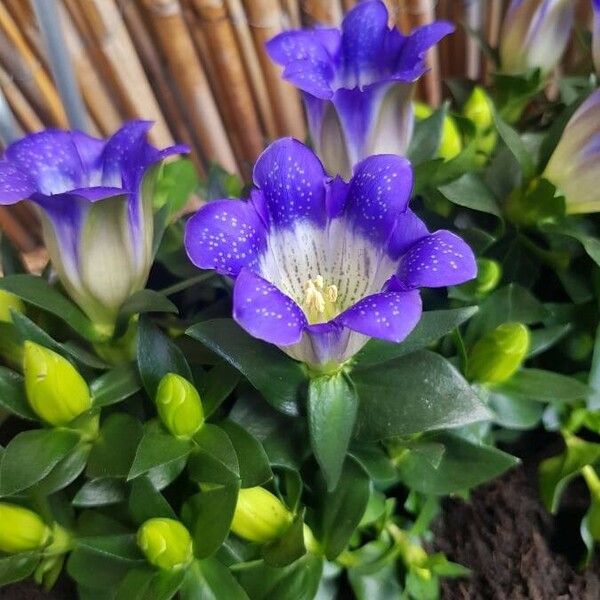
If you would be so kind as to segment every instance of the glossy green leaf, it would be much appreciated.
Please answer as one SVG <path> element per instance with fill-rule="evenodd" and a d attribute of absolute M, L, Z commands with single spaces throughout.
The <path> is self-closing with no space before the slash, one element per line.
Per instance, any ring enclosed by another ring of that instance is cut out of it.
<path fill-rule="evenodd" d="M 574 402 L 586 399 L 593 392 L 590 388 L 575 378 L 550 371 L 539 369 L 521 369 L 508 380 L 496 389 L 500 392 L 515 397 L 543 402 Z"/>
<path fill-rule="evenodd" d="M 497 201 L 493 193 L 477 174 L 471 172 L 465 174 L 459 178 L 438 188 L 445 198 L 454 204 L 474 210 L 490 214 L 502 219 L 502 216 Z"/>
<path fill-rule="evenodd" d="M 79 475 L 84 471 L 90 451 L 90 444 L 78 444 L 73 451 L 69 452 L 52 470 L 49 474 L 33 486 L 26 491 L 30 494 L 36 494 L 42 496 L 49 496 L 66 487 L 76 480 Z"/>
<path fill-rule="evenodd" d="M 119 503 L 125 500 L 126 496 L 126 487 L 122 480 L 111 478 L 102 478 L 100 479 L 93 479 L 83 484 L 76 494 L 72 501 L 74 506 L 81 507 L 86 507 L 105 506 Z"/>
<path fill-rule="evenodd" d="M 191 160 L 186 158 L 179 158 L 171 163 L 164 164 L 157 180 L 153 196 L 153 205 L 155 209 L 167 206 L 170 214 L 180 211 L 185 205 L 189 201 L 190 197 L 199 185 L 198 177 L 195 166 Z"/>
<path fill-rule="evenodd" d="M 125 333 L 129 320 L 135 315 L 154 312 L 163 313 L 178 313 L 177 307 L 163 294 L 154 290 L 148 289 L 144 289 L 136 292 L 120 307 L 115 327 L 114 337 L 117 338 Z"/>
<path fill-rule="evenodd" d="M 447 114 L 447 107 L 444 106 L 434 111 L 432 115 L 416 123 L 408 151 L 407 155 L 413 165 L 417 165 L 427 160 L 434 158 L 441 143 L 444 120 Z"/>
<path fill-rule="evenodd" d="M 526 358 L 531 358 L 539 355 L 552 347 L 567 335 L 572 328 L 572 324 L 565 324 L 563 325 L 555 325 L 530 331 L 530 347 Z"/>
<path fill-rule="evenodd" d="M 139 477 L 131 483 L 131 490 L 129 498 L 129 510 L 136 524 L 140 525 L 149 519 L 154 517 L 176 519 L 177 517 L 171 506 L 161 493 L 155 488 L 147 477 Z"/>
<path fill-rule="evenodd" d="M 193 447 L 192 442 L 188 440 L 180 440 L 165 432 L 149 430 L 144 433 L 137 448 L 133 462 L 127 478 L 129 480 L 134 479 L 147 472 L 153 468 L 188 456 Z"/>
<path fill-rule="evenodd" d="M 474 306 L 455 309 L 424 312 L 418 324 L 405 340 L 397 344 L 372 338 L 360 352 L 355 357 L 355 369 L 361 369 L 393 359 L 427 347 L 460 326 L 476 314 L 479 309 Z"/>
<path fill-rule="evenodd" d="M 0 495 L 12 495 L 34 485 L 50 474 L 54 467 L 72 451 L 79 441 L 79 436 L 75 433 L 66 430 L 54 429 L 24 431 L 13 438 L 3 452 L 0 464 Z"/>
<path fill-rule="evenodd" d="M 186 573 L 180 592 L 181 600 L 250 600 L 248 596 L 227 567 L 214 558 L 209 558 L 195 561 Z"/>
<path fill-rule="evenodd" d="M 221 405 L 233 391 L 239 382 L 240 376 L 239 372 L 227 363 L 221 363 L 213 367 L 198 383 L 198 390 L 200 394 L 206 418 L 210 417 Z"/>
<path fill-rule="evenodd" d="M 139 319 L 138 329 L 137 362 L 142 382 L 147 393 L 153 400 L 155 396 L 158 385 L 163 376 L 169 373 L 175 373 L 193 382 L 192 375 L 188 364 L 181 350 L 162 332 L 145 318 L 143 317 Z"/>
<path fill-rule="evenodd" d="M 0 586 L 4 586 L 24 579 L 31 575 L 39 562 L 40 558 L 40 554 L 35 552 L 28 552 L 14 555 L 4 556 L 0 557 Z"/>
<path fill-rule="evenodd" d="M 344 373 L 334 376 L 324 376 L 312 379 L 309 384 L 308 405 L 308 419 L 311 444 L 314 454 L 326 480 L 328 490 L 333 490 L 338 483 L 355 423 L 358 409 L 358 398 L 352 382 Z"/>
<path fill-rule="evenodd" d="M 197 448 L 188 460 L 188 470 L 191 478 L 196 482 L 223 485 L 238 485 L 240 473 L 238 461 L 234 446 L 226 432 L 215 425 L 205 424 L 202 428 L 193 438 Z"/>
<path fill-rule="evenodd" d="M 535 164 L 531 155 L 517 132 L 501 118 L 499 114 L 495 113 L 494 118 L 498 132 L 506 145 L 517 161 L 521 169 L 526 180 L 531 179 L 535 174 Z"/>
<path fill-rule="evenodd" d="M 490 414 L 461 374 L 443 357 L 428 351 L 418 351 L 376 367 L 354 372 L 353 379 L 360 401 L 357 423 L 357 437 L 367 440 L 377 440 L 445 428 L 453 428 L 489 419 Z"/>
<path fill-rule="evenodd" d="M 511 396 L 498 390 L 493 390 L 489 396 L 488 405 L 494 414 L 494 422 L 499 425 L 508 429 L 521 430 L 534 429 L 541 420 L 544 409 L 543 404 L 536 402 L 532 402 L 526 399 Z"/>
<path fill-rule="evenodd" d="M 444 445 L 444 451 L 437 468 L 432 464 L 428 457 L 418 452 L 411 451 L 404 453 L 398 463 L 398 471 L 403 482 L 412 489 L 426 494 L 445 495 L 470 489 L 497 476 L 518 463 L 518 459 L 491 446 L 485 446 L 471 442 L 452 433 L 442 432 L 427 435 L 426 441 Z"/>
<path fill-rule="evenodd" d="M 254 338 L 245 332 L 232 319 L 218 319 L 199 323 L 188 329 L 187 334 L 201 342 L 240 371 L 274 408 L 290 415 L 298 415 L 297 397 L 300 389 L 306 385 L 306 378 L 300 364 L 288 357 L 274 346 Z"/>
<path fill-rule="evenodd" d="M 118 403 L 128 398 L 137 392 L 141 388 L 141 384 L 138 372 L 134 365 L 128 364 L 120 365 L 102 375 L 90 383 L 90 389 L 93 399 L 93 404 L 95 408 L 102 407 Z"/>
<path fill-rule="evenodd" d="M 267 564 L 274 567 L 284 567 L 293 563 L 306 554 L 306 550 L 304 542 L 304 526 L 303 515 L 299 514 L 287 530 L 281 537 L 262 547 L 262 556 Z"/>
<path fill-rule="evenodd" d="M 25 393 L 23 376 L 7 368 L 0 366 L 0 408 L 1 408 L 21 418 L 35 421 L 39 419 L 29 406 Z"/>

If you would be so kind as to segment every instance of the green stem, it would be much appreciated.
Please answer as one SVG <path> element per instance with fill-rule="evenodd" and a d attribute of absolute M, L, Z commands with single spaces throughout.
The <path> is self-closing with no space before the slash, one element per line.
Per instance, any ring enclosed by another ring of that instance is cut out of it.
<path fill-rule="evenodd" d="M 189 288 L 211 278 L 215 276 L 215 273 L 211 271 L 207 273 L 203 273 L 199 275 L 172 285 L 159 291 L 164 295 L 169 296 Z"/>

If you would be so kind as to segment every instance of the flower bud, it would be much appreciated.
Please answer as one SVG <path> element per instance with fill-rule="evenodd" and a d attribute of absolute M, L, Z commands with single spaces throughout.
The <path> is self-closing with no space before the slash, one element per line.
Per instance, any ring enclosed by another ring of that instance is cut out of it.
<path fill-rule="evenodd" d="M 463 115 L 475 125 L 475 143 L 477 151 L 485 157 L 489 156 L 493 151 L 497 142 L 497 132 L 494 125 L 493 108 L 492 101 L 482 87 L 476 86 L 473 90 L 469 98 L 463 108 Z"/>
<path fill-rule="evenodd" d="M 204 420 L 203 408 L 199 394 L 193 385 L 183 377 L 173 373 L 169 373 L 162 378 L 158 387 L 156 400 L 158 413 L 163 423 L 172 435 L 181 438 L 190 438 L 202 427 Z"/>
<path fill-rule="evenodd" d="M 160 569 L 167 570 L 178 570 L 188 565 L 193 560 L 193 543 L 189 531 L 178 521 L 167 518 L 153 518 L 143 523 L 137 534 L 137 544 L 150 564 Z"/>
<path fill-rule="evenodd" d="M 66 425 L 91 408 L 92 401 L 88 385 L 72 364 L 62 356 L 51 350 L 30 341 L 26 341 L 24 347 L 23 369 L 25 378 L 25 386 L 28 401 L 31 407 L 38 416 L 48 423 L 57 426 Z"/>
<path fill-rule="evenodd" d="M 232 523 L 231 530 L 240 537 L 248 541 L 263 544 L 274 540 L 281 536 L 293 521 L 293 515 L 275 495 L 261 487 L 253 487 L 240 490 Z"/>
<path fill-rule="evenodd" d="M 462 142 L 460 133 L 454 119 L 449 115 L 445 115 L 442 128 L 442 134 L 437 154 L 441 158 L 445 160 L 450 160 L 458 155 L 462 150 Z M 433 109 L 425 103 L 419 102 L 414 102 L 414 111 L 416 120 L 424 120 L 433 114 Z"/>
<path fill-rule="evenodd" d="M 570 37 L 574 19 L 574 0 L 512 0 L 504 21 L 500 38 L 500 56 L 503 73 L 522 74 L 531 69 L 540 69 L 544 75 L 549 73 L 560 61 Z"/>
<path fill-rule="evenodd" d="M 17 505 L 0 502 L 0 551 L 7 553 L 17 553 L 31 551 L 44 547 L 49 540 L 52 531 L 35 512 Z"/>
<path fill-rule="evenodd" d="M 502 269 L 500 264 L 495 260 L 484 258 L 480 258 L 476 260 L 478 269 L 476 279 L 462 285 L 461 289 L 467 293 L 478 296 L 483 296 L 488 294 L 496 288 L 502 277 Z"/>
<path fill-rule="evenodd" d="M 476 342 L 469 353 L 467 376 L 470 380 L 486 384 L 499 384 L 509 379 L 520 367 L 529 349 L 530 341 L 530 334 L 528 328 L 520 323 L 506 323 L 499 326 Z"/>
<path fill-rule="evenodd" d="M 11 315 L 11 309 L 22 313 L 26 310 L 24 304 L 20 298 L 9 292 L 0 289 L 0 322 L 12 322 Z"/>

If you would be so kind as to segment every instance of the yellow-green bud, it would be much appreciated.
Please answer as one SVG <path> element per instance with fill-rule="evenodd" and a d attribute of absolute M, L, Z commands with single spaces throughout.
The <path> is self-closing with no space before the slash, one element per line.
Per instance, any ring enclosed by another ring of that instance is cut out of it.
<path fill-rule="evenodd" d="M 488 294 L 496 288 L 500 281 L 502 276 L 502 269 L 500 264 L 496 260 L 484 258 L 480 258 L 476 260 L 478 269 L 476 279 L 462 285 L 461 289 L 468 293 L 480 296 Z"/>
<path fill-rule="evenodd" d="M 462 141 L 460 133 L 454 119 L 450 115 L 446 115 L 443 122 L 441 139 L 437 154 L 441 158 L 445 160 L 450 160 L 458 155 L 462 150 Z M 417 120 L 422 120 L 429 117 L 433 114 L 433 109 L 425 103 L 419 102 L 414 102 L 414 113 Z"/>
<path fill-rule="evenodd" d="M 267 490 L 261 487 L 253 487 L 240 490 L 231 526 L 231 530 L 240 537 L 248 541 L 262 544 L 275 540 L 283 534 L 294 519 L 292 514 L 277 497 Z"/>
<path fill-rule="evenodd" d="M 0 289 L 0 322 L 12 322 L 11 313 L 11 309 L 22 313 L 26 310 L 24 304 L 20 298 L 9 292 Z"/>
<path fill-rule="evenodd" d="M 520 323 L 505 323 L 485 335 L 475 343 L 468 356 L 468 370 L 467 375 L 470 380 L 487 384 L 497 384 L 508 380 L 520 367 L 528 351 L 530 344 L 530 334 L 528 328 Z"/>
<path fill-rule="evenodd" d="M 17 505 L 0 502 L 0 551 L 7 553 L 17 553 L 30 551 L 42 548 L 48 543 L 52 531 L 35 512 Z"/>
<path fill-rule="evenodd" d="M 137 544 L 150 564 L 160 569 L 167 570 L 178 570 L 188 565 L 193 560 L 193 543 L 190 534 L 183 524 L 176 520 L 165 518 L 153 518 L 143 523 L 137 534 Z"/>
<path fill-rule="evenodd" d="M 57 426 L 66 425 L 91 408 L 92 401 L 88 385 L 72 364 L 63 357 L 55 352 L 33 342 L 26 341 L 24 347 L 23 368 L 27 398 L 31 407 L 38 416 L 48 423 Z"/>
<path fill-rule="evenodd" d="M 200 397 L 195 387 L 183 377 L 173 373 L 169 373 L 160 380 L 157 392 L 156 401 L 158 413 L 163 423 L 172 435 L 181 438 L 190 438 L 201 428 L 204 422 L 204 414 Z"/>
<path fill-rule="evenodd" d="M 497 142 L 497 132 L 494 125 L 493 106 L 491 99 L 482 87 L 476 86 L 473 90 L 469 98 L 463 108 L 463 115 L 471 121 L 475 125 L 476 133 L 476 147 L 479 152 L 487 157 L 491 154 L 495 147 Z"/>

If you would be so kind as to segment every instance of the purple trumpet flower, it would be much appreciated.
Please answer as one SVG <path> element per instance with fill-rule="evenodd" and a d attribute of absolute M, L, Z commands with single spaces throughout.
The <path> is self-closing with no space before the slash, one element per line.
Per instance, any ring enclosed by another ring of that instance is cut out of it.
<path fill-rule="evenodd" d="M 438 22 L 418 28 L 407 37 L 388 25 L 388 12 L 381 0 L 368 0 L 358 4 L 344 18 L 341 29 L 324 29 L 287 31 L 278 35 L 267 43 L 267 51 L 273 60 L 284 67 L 283 77 L 302 91 L 306 107 L 311 138 L 318 154 L 330 173 L 350 177 L 353 165 L 370 155 L 389 153 L 404 155 L 412 136 L 413 120 L 412 97 L 415 83 L 426 71 L 425 55 L 428 49 L 455 29 L 450 23 Z"/>
<path fill-rule="evenodd" d="M 189 152 L 186 146 L 172 146 L 160 151 L 146 142 L 146 134 L 152 122 L 133 121 L 126 124 L 107 140 L 98 139 L 78 131 L 47 130 L 32 134 L 10 145 L 0 163 L 0 206 L 28 199 L 39 207 L 45 243 L 53 265 L 67 291 L 93 321 L 99 331 L 111 333 L 120 306 L 132 294 L 145 286 L 152 260 L 153 218 L 152 214 L 153 170 L 168 155 Z"/>
<path fill-rule="evenodd" d="M 397 342 L 403 340 L 419 321 L 422 309 L 419 288 L 455 285 L 473 278 L 477 272 L 474 257 L 467 244 L 453 233 L 443 230 L 430 234 L 425 225 L 408 207 L 413 181 L 411 163 L 396 155 L 372 156 L 357 164 L 350 182 L 328 177 L 321 162 L 309 148 L 293 138 L 284 138 L 270 145 L 259 158 L 254 168 L 254 187 L 248 200 L 218 200 L 203 206 L 188 222 L 185 235 L 185 247 L 192 262 L 200 268 L 211 269 L 235 279 L 233 318 L 251 335 L 276 345 L 292 357 L 322 371 L 332 369 L 348 360 L 372 337 Z"/>
<path fill-rule="evenodd" d="M 600 0 L 592 0 L 593 12 L 592 39 L 592 57 L 596 74 L 600 76 Z"/>

